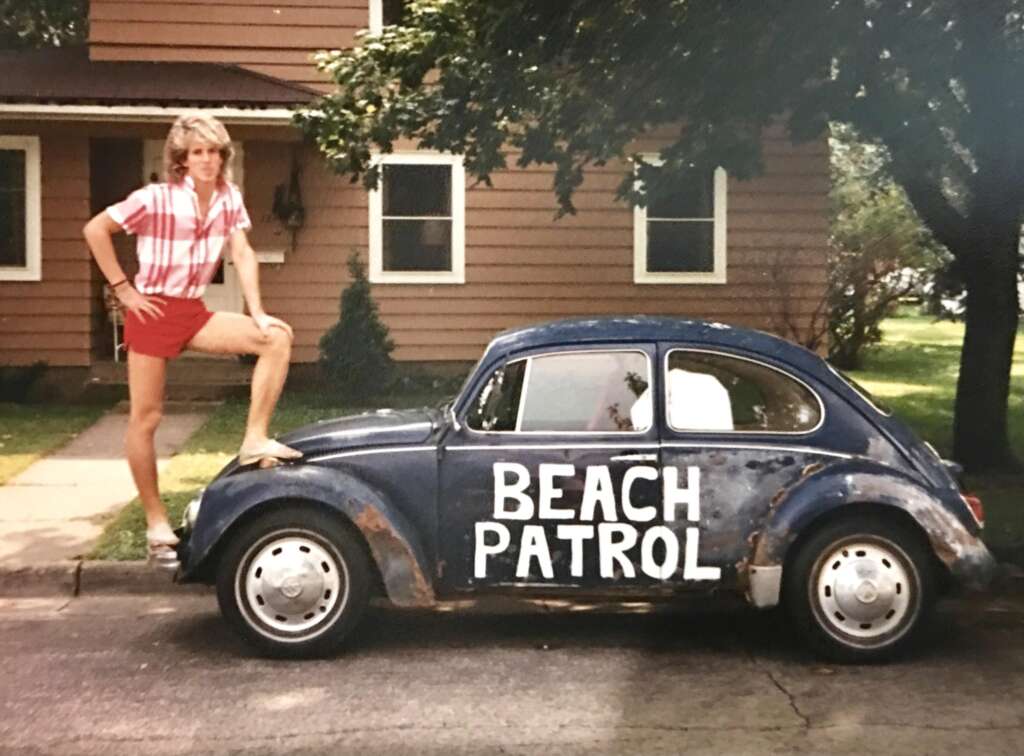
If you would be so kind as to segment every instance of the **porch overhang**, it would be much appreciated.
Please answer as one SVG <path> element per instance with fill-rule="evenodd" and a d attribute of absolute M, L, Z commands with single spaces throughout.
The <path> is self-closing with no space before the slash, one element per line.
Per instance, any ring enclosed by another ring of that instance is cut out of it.
<path fill-rule="evenodd" d="M 293 110 L 286 108 L 195 107 L 184 106 L 170 107 L 143 105 L 98 105 L 31 103 L 0 103 L 0 119 L 8 120 L 86 121 L 142 123 L 171 123 L 184 112 L 201 109 L 203 113 L 211 115 L 230 125 L 279 125 L 286 126 L 292 124 Z"/>

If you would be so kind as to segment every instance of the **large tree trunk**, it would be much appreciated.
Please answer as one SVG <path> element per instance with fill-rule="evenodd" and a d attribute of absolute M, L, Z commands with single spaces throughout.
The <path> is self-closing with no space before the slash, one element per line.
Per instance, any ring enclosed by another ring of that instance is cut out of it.
<path fill-rule="evenodd" d="M 953 455 L 970 472 L 1017 469 L 1018 463 L 1009 444 L 1007 418 L 1010 372 L 1018 321 L 1017 267 L 1019 228 L 1018 221 L 1014 218 L 985 226 L 983 231 L 975 224 L 968 224 L 982 233 L 965 243 L 975 245 L 970 263 L 966 266 L 966 330 L 963 342 L 955 408 Z"/>

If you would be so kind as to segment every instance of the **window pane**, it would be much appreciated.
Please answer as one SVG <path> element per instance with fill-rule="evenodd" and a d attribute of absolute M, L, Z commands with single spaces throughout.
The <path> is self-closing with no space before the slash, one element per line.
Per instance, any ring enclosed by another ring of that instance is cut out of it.
<path fill-rule="evenodd" d="M 452 267 L 451 256 L 451 220 L 383 220 L 383 270 L 388 271 L 450 271 Z"/>
<path fill-rule="evenodd" d="M 419 165 L 385 164 L 383 168 L 383 216 L 451 216 L 451 165 Z"/>
<path fill-rule="evenodd" d="M 21 150 L 0 150 L 0 266 L 10 266 L 23 267 L 27 265 L 27 254 L 25 234 L 25 192 L 25 152 Z"/>
<path fill-rule="evenodd" d="M 817 426 L 821 417 L 820 406 L 815 396 L 804 386 L 783 373 L 759 364 L 725 356 L 676 350 L 670 353 L 666 384 L 669 425 L 676 430 L 786 432 L 806 432 Z"/>
<path fill-rule="evenodd" d="M 382 5 L 383 25 L 396 25 L 401 23 L 405 4 L 405 0 L 382 0 Z"/>
<path fill-rule="evenodd" d="M 640 352 L 590 352 L 556 355 L 534 358 L 531 362 L 520 431 L 568 431 L 617 432 L 643 430 L 650 426 L 651 404 L 647 358 Z"/>
<path fill-rule="evenodd" d="M 467 422 L 470 428 L 483 431 L 514 431 L 516 425 L 523 379 L 525 372 L 526 360 L 520 360 L 508 364 L 496 370 L 471 406 L 467 416 Z"/>
<path fill-rule="evenodd" d="M 714 221 L 647 221 L 647 272 L 714 272 Z"/>
<path fill-rule="evenodd" d="M 713 174 L 702 182 L 694 182 L 682 188 L 670 193 L 663 193 L 650 199 L 648 207 L 648 218 L 713 218 Z"/>

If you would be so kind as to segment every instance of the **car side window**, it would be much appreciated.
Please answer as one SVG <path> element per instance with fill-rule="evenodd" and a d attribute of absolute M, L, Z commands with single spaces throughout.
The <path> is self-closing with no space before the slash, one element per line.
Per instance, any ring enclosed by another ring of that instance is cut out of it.
<path fill-rule="evenodd" d="M 547 355 L 530 358 L 518 428 L 522 432 L 636 432 L 647 430 L 651 421 L 648 359 L 645 353 L 636 351 L 589 351 Z"/>
<path fill-rule="evenodd" d="M 506 364 L 495 370 L 470 407 L 465 421 L 471 429 L 481 431 L 515 431 L 523 380 L 526 370 L 527 360 L 518 360 Z"/>
<path fill-rule="evenodd" d="M 666 381 L 666 404 L 669 427 L 681 431 L 798 433 L 809 432 L 818 426 L 822 418 L 822 406 L 819 399 L 807 386 L 781 371 L 753 361 L 721 354 L 687 350 L 672 350 L 668 357 Z"/>
<path fill-rule="evenodd" d="M 623 350 L 571 352 L 537 356 L 511 362 L 497 369 L 486 382 L 470 408 L 466 420 L 471 429 L 480 431 L 567 432 L 614 433 L 619 432 L 641 432 L 650 428 L 653 421 L 653 403 L 650 389 L 649 360 L 644 352 Z"/>

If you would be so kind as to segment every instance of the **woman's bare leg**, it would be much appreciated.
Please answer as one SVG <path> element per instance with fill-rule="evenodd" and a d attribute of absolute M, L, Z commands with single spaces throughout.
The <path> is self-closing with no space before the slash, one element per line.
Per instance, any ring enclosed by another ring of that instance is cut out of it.
<path fill-rule="evenodd" d="M 167 513 L 159 495 L 154 437 L 162 417 L 166 370 L 166 359 L 128 351 L 128 371 L 130 402 L 130 415 L 126 439 L 126 455 L 145 513 L 148 531 L 171 531 Z"/>
<path fill-rule="evenodd" d="M 200 352 L 228 354 L 254 354 L 258 356 L 252 379 L 251 398 L 243 446 L 262 443 L 268 439 L 269 422 L 287 377 L 291 350 L 291 337 L 283 328 L 271 327 L 269 336 L 264 336 L 250 317 L 236 313 L 216 312 L 186 347 Z"/>

